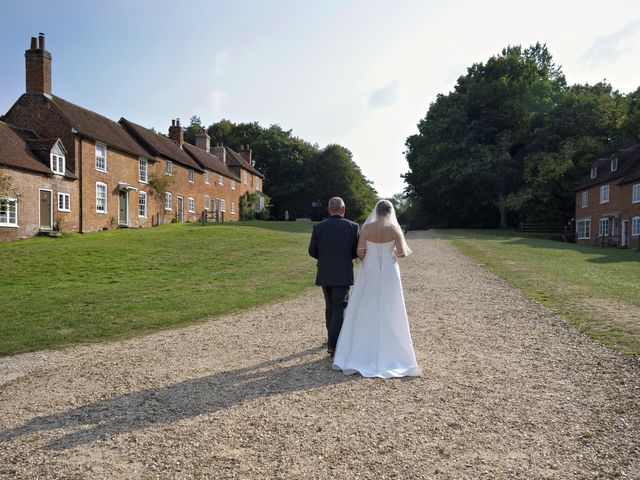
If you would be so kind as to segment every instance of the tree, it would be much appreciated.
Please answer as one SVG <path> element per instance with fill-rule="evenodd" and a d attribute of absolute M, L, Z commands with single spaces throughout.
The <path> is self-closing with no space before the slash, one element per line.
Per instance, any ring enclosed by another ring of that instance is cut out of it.
<path fill-rule="evenodd" d="M 13 186 L 13 178 L 9 175 L 0 172 L 0 198 L 7 197 L 16 197 L 17 193 Z"/>
<path fill-rule="evenodd" d="M 165 207 L 165 194 L 173 183 L 173 177 L 166 175 L 151 175 L 148 181 L 150 190 L 154 198 L 162 201 L 163 208 L 161 208 L 161 215 L 162 223 L 164 223 Z"/>
<path fill-rule="evenodd" d="M 185 130 L 184 135 L 184 141 L 193 145 L 195 144 L 195 135 L 203 130 L 203 126 L 200 117 L 196 115 L 192 115 L 190 119 L 190 123 Z"/>

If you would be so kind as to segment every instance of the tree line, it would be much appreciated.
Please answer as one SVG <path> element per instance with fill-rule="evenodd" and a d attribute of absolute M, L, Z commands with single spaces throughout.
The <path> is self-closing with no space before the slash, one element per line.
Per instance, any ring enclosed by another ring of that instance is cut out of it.
<path fill-rule="evenodd" d="M 587 174 L 592 161 L 640 141 L 640 88 L 629 94 L 620 93 L 607 83 L 569 85 L 560 66 L 556 65 L 547 47 L 538 43 L 528 48 L 510 46 L 484 63 L 473 64 L 458 80 L 452 92 L 438 95 L 418 125 L 418 133 L 406 139 L 406 156 L 410 170 L 404 175 L 410 204 L 405 214 L 408 222 L 416 226 L 508 227 L 522 222 L 545 221 L 563 222 L 573 216 L 575 188 Z"/>
<path fill-rule="evenodd" d="M 332 144 L 323 148 L 294 136 L 291 130 L 286 130 L 278 125 L 272 125 L 266 129 L 257 122 L 237 123 L 224 119 L 205 128 L 213 144 L 220 142 L 227 146 L 236 149 L 243 145 L 250 145 L 255 167 L 265 175 L 264 192 L 270 197 L 272 217 L 282 218 L 286 210 L 291 218 L 301 217 L 314 218 L 326 215 L 326 207 L 331 196 L 341 196 L 347 205 L 347 217 L 357 221 L 364 221 L 377 201 L 377 194 L 371 183 L 364 175 L 348 149 L 338 144 Z M 196 134 L 204 127 L 198 116 L 192 116 L 189 126 L 185 130 L 185 140 L 194 144 Z M 313 207 L 312 202 L 319 202 L 321 206 Z"/>

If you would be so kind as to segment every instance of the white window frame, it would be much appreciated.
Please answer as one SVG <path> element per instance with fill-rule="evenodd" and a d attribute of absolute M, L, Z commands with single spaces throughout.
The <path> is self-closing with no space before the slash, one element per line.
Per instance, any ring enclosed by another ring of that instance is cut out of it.
<path fill-rule="evenodd" d="M 211 172 L 207 170 L 205 170 L 205 184 L 210 184 L 210 174 Z"/>
<path fill-rule="evenodd" d="M 139 159 L 139 182 L 145 184 L 149 183 L 148 182 L 148 162 L 145 158 L 141 157 Z"/>
<path fill-rule="evenodd" d="M 66 160 L 64 156 L 51 153 L 50 156 L 50 167 L 54 174 L 64 175 L 66 166 Z"/>
<path fill-rule="evenodd" d="M 164 206 L 165 211 L 172 211 L 173 209 L 173 197 L 171 192 L 165 192 L 165 208 Z"/>
<path fill-rule="evenodd" d="M 218 175 L 218 184 L 220 185 L 224 185 L 223 175 L 222 177 L 222 175 Z"/>
<path fill-rule="evenodd" d="M 232 190 L 236 190 L 236 181 L 232 179 L 230 182 L 231 182 L 231 188 Z"/>
<path fill-rule="evenodd" d="M 57 203 L 58 211 L 61 212 L 71 212 L 70 195 L 69 193 L 62 192 L 58 192 L 57 197 Z M 63 208 L 60 208 L 60 202 L 61 198 L 66 199 L 66 203 L 63 199 Z M 65 203 L 67 207 L 64 207 Z"/>
<path fill-rule="evenodd" d="M 597 176 L 597 166 L 593 166 L 591 169 L 591 179 L 595 179 Z"/>
<path fill-rule="evenodd" d="M 171 160 L 167 160 L 165 166 L 165 176 L 173 176 L 173 163 Z"/>
<path fill-rule="evenodd" d="M 19 215 L 18 206 L 18 202 L 17 198 L 9 197 L 0 197 L 0 202 L 6 202 L 7 206 L 6 213 L 6 221 L 0 221 L 0 227 L 8 227 L 15 228 L 19 227 L 18 222 L 18 213 Z M 11 223 L 10 219 L 11 215 L 10 204 L 13 204 L 13 208 L 15 215 L 15 221 Z"/>
<path fill-rule="evenodd" d="M 618 158 L 616 157 L 611 160 L 610 168 L 611 172 L 613 172 L 617 171 L 618 165 Z"/>
<path fill-rule="evenodd" d="M 205 195 L 205 210 L 210 210 L 211 208 L 211 200 L 209 195 Z"/>
<path fill-rule="evenodd" d="M 226 200 L 221 198 L 220 200 L 219 198 L 220 206 L 220 211 L 222 212 L 226 212 Z"/>
<path fill-rule="evenodd" d="M 108 173 L 108 152 L 107 145 L 101 142 L 97 141 L 95 143 L 95 166 L 96 170 L 104 173 Z M 102 157 L 98 155 L 98 149 L 100 146 L 104 151 L 104 156 Z M 104 162 L 104 167 L 100 169 L 98 162 L 102 158 Z"/>
<path fill-rule="evenodd" d="M 599 222 L 599 237 L 603 237 L 611 235 L 610 234 L 610 223 L 609 218 L 605 217 L 606 218 L 601 218 Z"/>
<path fill-rule="evenodd" d="M 588 206 L 589 195 L 589 191 L 588 190 L 582 192 L 581 203 L 581 208 L 587 208 Z"/>
<path fill-rule="evenodd" d="M 640 183 L 638 184 L 633 185 L 632 190 L 632 203 L 640 203 Z"/>
<path fill-rule="evenodd" d="M 243 170 L 243 182 L 245 185 L 248 184 L 248 172 L 245 170 Z"/>
<path fill-rule="evenodd" d="M 195 171 L 191 169 L 189 169 L 188 172 L 188 182 L 190 183 L 194 183 L 195 181 Z"/>
<path fill-rule="evenodd" d="M 632 236 L 640 236 L 640 216 L 633 216 L 632 219 L 631 224 L 631 228 Z"/>
<path fill-rule="evenodd" d="M 147 218 L 148 210 L 148 197 L 147 193 L 143 191 L 139 191 L 138 194 L 139 198 L 138 199 L 138 216 L 141 218 Z M 144 201 L 141 200 L 144 199 Z"/>
<path fill-rule="evenodd" d="M 107 188 L 108 188 L 106 184 L 102 182 L 96 182 L 96 213 L 105 214 L 107 214 L 108 210 L 108 192 Z M 102 210 L 99 209 L 99 187 L 103 187 L 104 189 L 104 209 Z"/>
<path fill-rule="evenodd" d="M 608 203 L 610 198 L 610 190 L 609 185 L 604 185 L 600 187 L 600 204 Z"/>
<path fill-rule="evenodd" d="M 255 190 L 259 190 L 260 188 L 260 178 L 257 176 L 255 176 Z"/>
<path fill-rule="evenodd" d="M 191 213 L 195 213 L 195 201 L 194 197 L 188 197 L 188 212 Z"/>
<path fill-rule="evenodd" d="M 577 239 L 581 240 L 586 239 L 590 239 L 591 223 L 591 219 L 589 218 L 587 219 L 581 219 L 577 220 L 576 225 L 576 233 Z M 581 232 L 580 225 L 585 224 L 584 232 Z"/>
<path fill-rule="evenodd" d="M 233 201 L 231 202 L 230 211 L 231 215 L 235 215 L 235 202 Z"/>

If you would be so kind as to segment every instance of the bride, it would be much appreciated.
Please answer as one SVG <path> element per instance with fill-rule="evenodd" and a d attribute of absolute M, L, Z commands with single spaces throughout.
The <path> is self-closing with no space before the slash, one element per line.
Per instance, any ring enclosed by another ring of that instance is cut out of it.
<path fill-rule="evenodd" d="M 358 244 L 358 256 L 364 260 L 358 273 L 345 313 L 345 318 L 337 344 L 332 368 L 347 374 L 359 373 L 366 377 L 385 377 L 420 376 L 423 372 L 417 364 L 413 348 L 405 306 L 397 258 L 404 258 L 411 253 L 396 217 L 393 206 L 388 200 L 380 200 L 363 226 Z"/>

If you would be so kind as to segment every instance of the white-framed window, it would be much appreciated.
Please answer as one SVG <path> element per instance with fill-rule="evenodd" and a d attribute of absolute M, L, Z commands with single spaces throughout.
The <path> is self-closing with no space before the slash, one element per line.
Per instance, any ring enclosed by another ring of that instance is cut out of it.
<path fill-rule="evenodd" d="M 173 200 L 172 193 L 170 192 L 165 192 L 165 210 L 172 210 L 173 208 Z"/>
<path fill-rule="evenodd" d="M 611 172 L 613 172 L 617 171 L 618 165 L 618 159 L 619 158 L 615 157 L 611 160 L 610 168 Z"/>
<path fill-rule="evenodd" d="M 140 159 L 139 157 L 139 182 L 143 183 L 147 183 L 148 181 L 148 164 L 147 160 L 141 157 Z"/>
<path fill-rule="evenodd" d="M 138 202 L 139 210 L 139 217 L 146 218 L 147 216 L 147 193 L 139 190 L 138 194 L 139 204 Z"/>
<path fill-rule="evenodd" d="M 255 178 L 255 189 L 258 190 L 260 189 L 260 179 L 257 175 Z"/>
<path fill-rule="evenodd" d="M 173 174 L 173 164 L 171 160 L 167 160 L 165 166 L 165 175 L 170 176 L 174 175 Z"/>
<path fill-rule="evenodd" d="M 100 182 L 96 182 L 96 213 L 107 213 L 107 184 Z"/>
<path fill-rule="evenodd" d="M 245 170 L 243 170 L 243 182 L 244 184 L 248 184 L 248 172 Z"/>
<path fill-rule="evenodd" d="M 640 203 L 640 184 L 634 184 L 632 188 L 632 203 Z"/>
<path fill-rule="evenodd" d="M 596 178 L 597 174 L 597 166 L 593 166 L 591 169 L 591 178 L 594 179 Z"/>
<path fill-rule="evenodd" d="M 188 171 L 188 179 L 189 183 L 194 183 L 195 181 L 195 174 L 194 170 L 190 169 Z"/>
<path fill-rule="evenodd" d="M 576 222 L 576 226 L 577 236 L 578 239 L 590 239 L 591 223 L 591 219 L 581 219 Z"/>
<path fill-rule="evenodd" d="M 57 196 L 58 198 L 58 211 L 66 212 L 70 212 L 71 211 L 70 204 L 70 195 L 69 193 L 65 193 L 59 192 Z"/>
<path fill-rule="evenodd" d="M 220 210 L 222 212 L 226 212 L 226 201 L 225 199 L 221 199 L 219 200 Z"/>
<path fill-rule="evenodd" d="M 222 175 L 218 175 L 218 183 L 219 185 L 223 185 L 224 184 L 223 177 Z"/>
<path fill-rule="evenodd" d="M 211 208 L 211 200 L 209 196 L 207 194 L 205 197 L 205 208 L 206 210 L 210 210 Z"/>
<path fill-rule="evenodd" d="M 103 172 L 107 172 L 107 147 L 104 143 L 96 142 L 95 145 L 95 166 L 96 170 Z"/>
<path fill-rule="evenodd" d="M 17 199 L 13 198 L 0 198 L 0 226 L 5 227 L 18 227 L 17 218 L 18 220 L 18 204 Z"/>
<path fill-rule="evenodd" d="M 210 171 L 206 170 L 205 173 L 205 184 L 209 184 L 210 182 Z"/>
<path fill-rule="evenodd" d="M 601 237 L 605 236 L 609 236 L 609 218 L 601 218 L 599 222 L 599 236 Z"/>
<path fill-rule="evenodd" d="M 640 216 L 636 216 L 632 218 L 632 236 L 640 236 Z"/>
<path fill-rule="evenodd" d="M 606 203 L 609 202 L 609 185 L 604 185 L 600 187 L 600 204 Z"/>
<path fill-rule="evenodd" d="M 189 197 L 188 200 L 188 210 L 190 213 L 194 213 L 195 211 L 195 201 L 193 197 Z"/>
<path fill-rule="evenodd" d="M 230 207 L 230 211 L 231 215 L 235 215 L 235 202 L 232 201 Z"/>
<path fill-rule="evenodd" d="M 584 191 L 583 193 L 582 191 L 582 200 L 581 207 L 583 208 L 587 208 L 588 206 L 589 193 L 588 191 Z"/>
<path fill-rule="evenodd" d="M 235 180 L 231 180 L 231 189 L 234 190 L 236 189 L 236 182 Z"/>
<path fill-rule="evenodd" d="M 52 153 L 50 157 L 51 170 L 56 174 L 64 175 L 65 171 L 65 156 L 59 155 Z"/>

